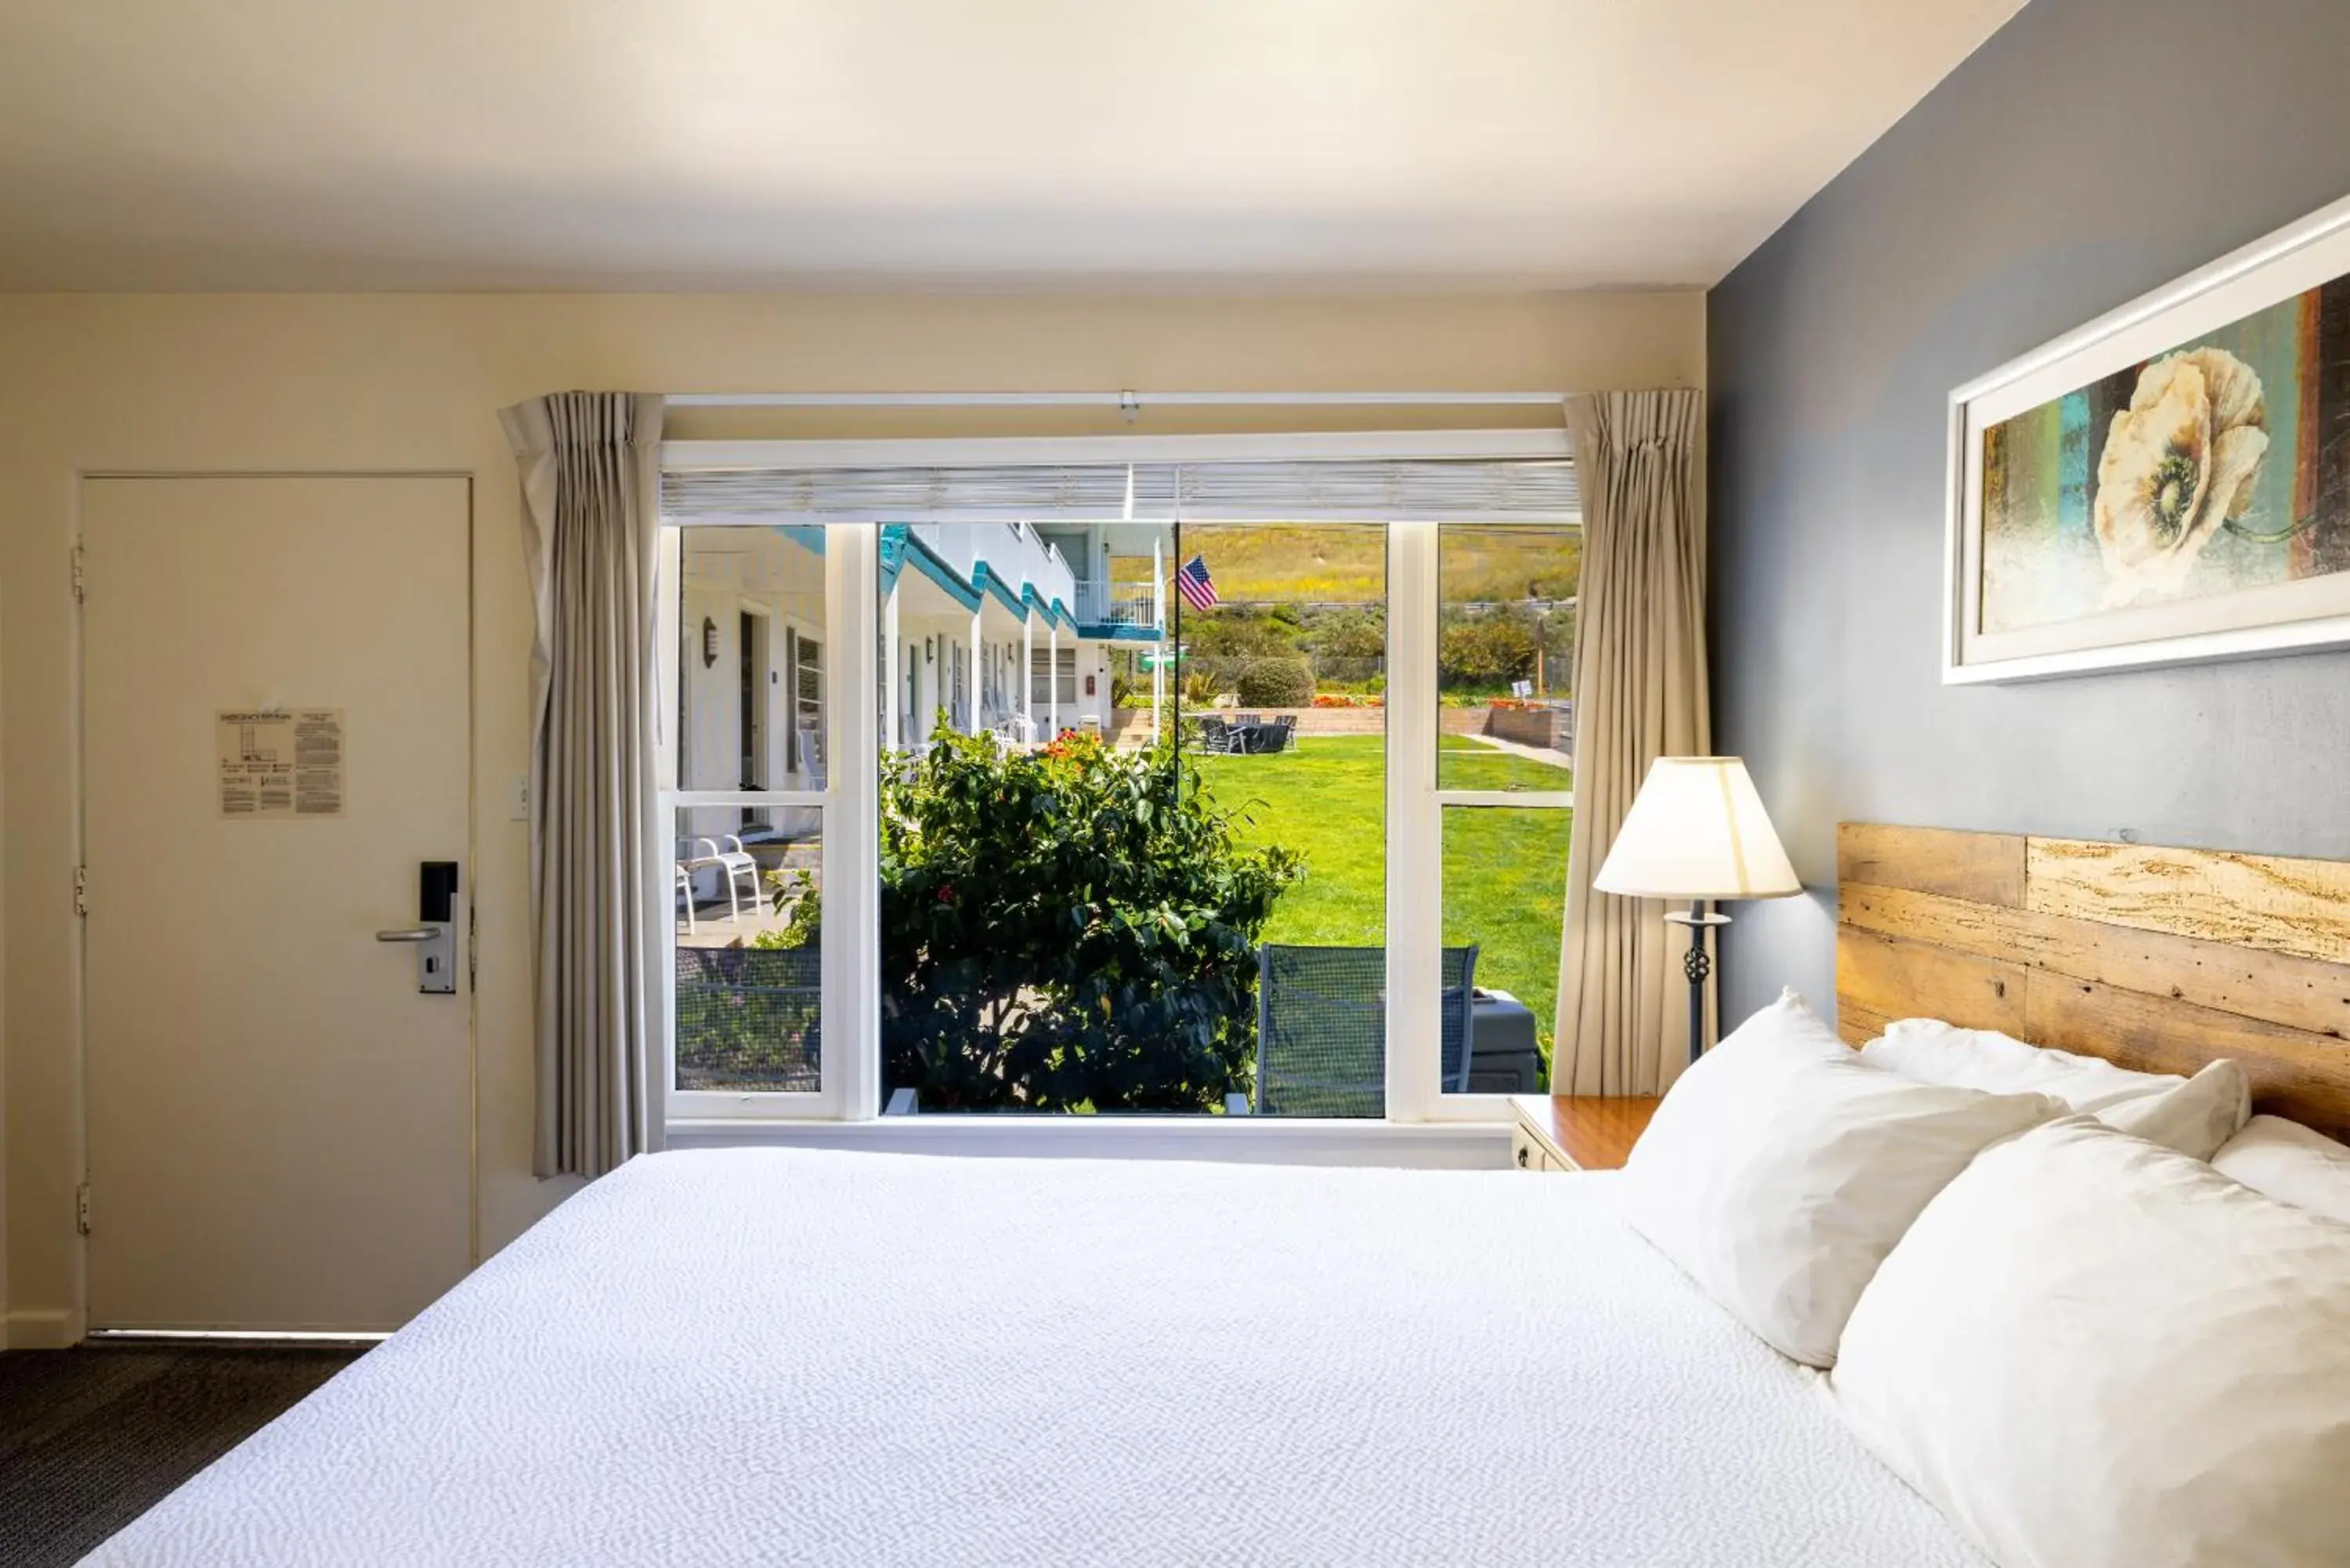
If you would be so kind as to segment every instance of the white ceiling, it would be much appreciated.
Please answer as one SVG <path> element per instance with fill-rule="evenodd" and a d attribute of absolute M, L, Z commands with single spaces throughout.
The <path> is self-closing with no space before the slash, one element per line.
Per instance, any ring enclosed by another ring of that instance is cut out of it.
<path fill-rule="evenodd" d="M 1566 286 L 1712 284 L 2018 8 L 2022 0 L 7 0 L 0 5 L 0 289 L 939 286 Z"/>

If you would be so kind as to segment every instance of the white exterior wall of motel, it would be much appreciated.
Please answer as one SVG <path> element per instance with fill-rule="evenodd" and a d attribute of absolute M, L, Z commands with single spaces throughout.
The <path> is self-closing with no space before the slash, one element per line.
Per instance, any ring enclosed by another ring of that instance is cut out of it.
<path fill-rule="evenodd" d="M 688 656 L 683 659 L 686 685 L 682 784 L 692 788 L 733 789 L 741 781 L 741 618 L 746 613 L 764 618 L 767 638 L 762 722 L 764 776 L 770 788 L 806 788 L 806 772 L 790 767 L 789 731 L 793 726 L 791 675 L 785 663 L 793 635 L 825 639 L 823 557 L 770 529 L 733 530 L 727 553 L 715 558 L 695 547 L 705 542 L 690 532 L 679 618 Z M 713 629 L 714 659 L 705 655 L 702 628 L 706 619 Z"/>
<path fill-rule="evenodd" d="M 0 1268 L 12 1344 L 65 1344 L 80 1332 L 80 1264 L 73 1199 L 82 1170 L 77 923 L 70 896 L 78 825 L 75 613 L 69 589 L 78 472 L 89 471 L 441 471 L 474 476 L 475 825 L 471 888 L 479 940 L 476 1205 L 484 1250 L 495 1251 L 570 1189 L 530 1176 L 532 1096 L 525 827 L 504 807 L 526 759 L 531 605 L 524 583 L 515 468 L 494 418 L 498 407 L 552 389 L 1118 389 L 1502 390 L 1704 385 L 1704 301 L 1698 292 L 1228 297 L 825 295 L 0 296 Z M 1145 410 L 1138 423 L 1040 410 L 1037 434 L 1495 423 L 1492 410 Z M 944 410 L 879 428 L 854 411 L 789 419 L 709 411 L 671 421 L 686 437 L 1003 433 L 1003 418 Z"/>
<path fill-rule="evenodd" d="M 1018 597 L 1024 588 L 1033 588 L 1043 601 L 1059 603 L 1075 613 L 1075 576 L 1070 563 L 1032 529 L 1004 523 L 914 524 L 911 531 L 970 586 L 981 562 Z"/>
<path fill-rule="evenodd" d="M 790 671 L 784 664 L 793 637 L 815 638 L 832 658 L 824 625 L 822 557 L 775 530 L 748 528 L 688 529 L 680 623 L 685 647 L 681 785 L 692 789 L 733 789 L 741 783 L 742 616 L 764 617 L 768 636 L 761 718 L 766 788 L 809 788 L 809 771 L 789 766 L 791 731 L 796 727 Z M 1005 524 L 917 524 L 913 531 L 966 581 L 981 562 L 1016 592 L 1026 587 L 1066 606 L 1074 595 L 1074 581 L 1058 557 L 1035 533 Z M 961 611 L 928 614 L 908 607 L 908 598 L 940 599 L 944 595 L 915 589 L 899 599 L 899 636 L 916 664 L 900 664 L 900 702 L 906 668 L 920 668 L 921 687 L 912 742 L 926 740 L 941 691 L 935 663 L 920 667 L 926 638 L 934 660 L 941 646 L 970 648 L 970 615 Z M 1019 710 L 1021 643 L 1015 620 L 992 595 L 983 601 L 984 651 L 997 676 L 989 688 L 1000 700 L 983 717 Z M 1061 714 L 1072 725 L 1082 711 L 1108 722 L 1104 649 L 1063 629 L 1062 647 L 1079 651 L 1078 701 Z M 681 832 L 701 835 L 733 832 L 740 815 L 737 807 L 708 807 L 687 813 Z M 1050 642 L 1041 620 L 1035 621 L 1035 648 L 1044 649 Z M 1082 696 L 1088 668 L 1096 674 L 1094 700 Z"/>

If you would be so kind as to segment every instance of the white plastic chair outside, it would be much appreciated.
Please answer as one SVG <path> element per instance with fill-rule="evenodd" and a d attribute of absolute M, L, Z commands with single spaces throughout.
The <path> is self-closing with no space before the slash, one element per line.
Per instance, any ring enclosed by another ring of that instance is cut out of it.
<path fill-rule="evenodd" d="M 742 890 L 747 883 L 747 896 L 754 913 L 761 909 L 760 871 L 757 860 L 744 849 L 739 836 L 698 836 L 691 841 L 697 849 L 706 851 L 681 863 L 680 868 L 689 910 L 689 934 L 692 929 L 691 916 L 692 898 L 690 876 L 684 874 L 691 867 L 706 865 L 718 867 L 727 895 L 730 923 L 740 923 Z"/>

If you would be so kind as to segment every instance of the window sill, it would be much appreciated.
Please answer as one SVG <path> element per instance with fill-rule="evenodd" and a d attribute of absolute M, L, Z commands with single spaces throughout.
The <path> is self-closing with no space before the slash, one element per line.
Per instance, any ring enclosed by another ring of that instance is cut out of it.
<path fill-rule="evenodd" d="M 706 1117 L 670 1121 L 668 1147 L 793 1147 L 947 1155 L 1198 1160 L 1254 1163 L 1503 1169 L 1509 1167 L 1512 1130 L 1509 1122 L 1399 1123 L 1380 1121 L 1201 1116 L 996 1116 L 933 1114 L 851 1122 Z"/>

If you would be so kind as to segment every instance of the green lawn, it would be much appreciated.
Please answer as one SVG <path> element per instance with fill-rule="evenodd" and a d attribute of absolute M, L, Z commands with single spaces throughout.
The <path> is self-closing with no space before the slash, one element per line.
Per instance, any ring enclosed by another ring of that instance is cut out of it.
<path fill-rule="evenodd" d="M 1306 877 L 1284 895 L 1266 937 L 1271 942 L 1322 945 L 1378 945 L 1384 941 L 1385 863 L 1383 740 L 1378 736 L 1309 737 L 1282 755 L 1189 758 L 1221 805 L 1243 811 L 1248 838 L 1296 849 L 1305 859 Z M 1546 1051 L 1552 1035 L 1571 813 L 1551 809 L 1449 807 L 1443 830 L 1444 940 L 1449 945 L 1479 944 L 1478 982 L 1513 993 L 1533 1011 Z M 1572 785 L 1567 771 L 1447 736 L 1440 768 L 1447 788 L 1560 790 Z"/>

